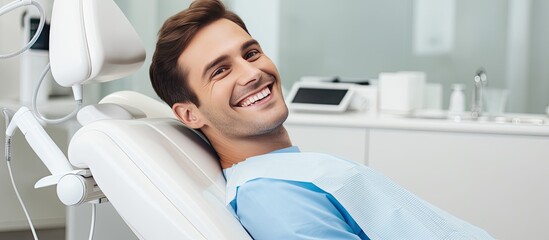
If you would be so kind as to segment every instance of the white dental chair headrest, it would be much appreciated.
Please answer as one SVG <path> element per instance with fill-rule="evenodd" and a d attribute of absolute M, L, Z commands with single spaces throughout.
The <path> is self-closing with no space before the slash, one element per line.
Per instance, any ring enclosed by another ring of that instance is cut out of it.
<path fill-rule="evenodd" d="M 137 33 L 113 0 L 55 0 L 52 12 L 50 36 L 50 62 L 52 74 L 57 83 L 66 87 L 82 84 L 110 81 L 124 77 L 134 72 L 141 66 L 145 59 L 145 51 L 142 43 Z"/>

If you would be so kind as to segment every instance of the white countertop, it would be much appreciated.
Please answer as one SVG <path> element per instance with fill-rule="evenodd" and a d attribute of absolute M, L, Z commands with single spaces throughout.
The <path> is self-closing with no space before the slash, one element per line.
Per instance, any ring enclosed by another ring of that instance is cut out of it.
<path fill-rule="evenodd" d="M 549 118 L 545 115 L 517 114 L 509 114 L 503 115 L 509 119 L 515 118 L 543 120 L 543 124 L 513 123 L 508 122 L 504 123 L 491 121 L 481 120 L 476 121 L 470 120 L 455 121 L 451 119 L 441 118 L 442 119 L 430 118 L 418 118 L 388 115 L 369 114 L 363 112 L 329 113 L 319 113 L 297 112 L 291 111 L 286 124 L 295 125 L 307 125 L 345 127 L 354 127 L 378 129 L 424 130 L 429 131 L 458 132 L 503 134 L 518 135 L 541 136 L 549 136 Z"/>

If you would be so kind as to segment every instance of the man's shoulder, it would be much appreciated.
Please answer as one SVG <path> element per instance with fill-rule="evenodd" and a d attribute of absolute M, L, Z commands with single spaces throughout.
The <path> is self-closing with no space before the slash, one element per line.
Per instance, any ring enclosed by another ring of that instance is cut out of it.
<path fill-rule="evenodd" d="M 338 176 L 338 178 L 348 178 L 357 164 L 330 155 L 315 153 L 279 153 L 275 154 L 269 154 L 248 159 L 226 170 L 227 184 L 227 204 L 235 198 L 238 191 L 243 189 L 248 190 L 260 191 L 266 193 L 267 189 L 280 191 L 287 190 L 295 190 L 299 188 L 316 189 L 318 185 L 313 183 L 324 176 Z M 260 179 L 281 179 L 285 181 L 278 181 L 265 184 L 269 180 L 257 180 Z M 310 184 L 302 184 L 304 181 Z M 266 190 L 261 188 L 267 186 Z M 259 182 L 253 182 L 254 180 Z"/>
<path fill-rule="evenodd" d="M 311 200 L 321 198 L 326 198 L 327 193 L 310 182 L 304 182 L 266 178 L 259 178 L 247 182 L 238 187 L 235 198 L 231 204 L 233 208 L 239 212 L 241 206 L 246 206 L 246 208 L 267 208 L 273 210 L 275 206 L 281 206 L 283 209 L 292 208 L 304 203 L 311 202 Z"/>

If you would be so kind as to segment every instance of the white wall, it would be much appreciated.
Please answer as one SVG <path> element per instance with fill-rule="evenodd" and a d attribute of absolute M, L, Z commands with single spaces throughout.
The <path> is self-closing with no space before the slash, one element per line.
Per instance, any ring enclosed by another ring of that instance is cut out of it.
<path fill-rule="evenodd" d="M 515 112 L 527 109 L 528 95 L 530 48 L 530 24 L 531 0 L 509 0 L 509 5 L 508 12 L 509 16 L 508 21 L 507 44 L 506 69 L 506 85 L 509 90 L 509 96 L 507 110 Z"/>
<path fill-rule="evenodd" d="M 22 37 L 22 33 L 21 18 L 24 8 L 20 8 L 0 17 L 0 54 L 5 54 L 13 52 L 21 47 Z M 0 98 L 5 99 L 18 99 L 19 95 L 19 66 L 20 56 L 7 59 L 0 59 L 0 85 L 2 86 L 0 89 Z M 13 0 L 0 0 L 0 6 L 3 6 Z"/>
<path fill-rule="evenodd" d="M 543 109 L 549 106 L 549 68 L 547 64 L 549 61 L 549 24 L 549 1 L 541 0 L 536 0 L 532 2 L 531 10 L 532 14 L 532 23 L 530 31 L 532 35 L 531 39 L 530 66 L 530 80 L 528 88 L 529 98 L 528 104 L 530 112 L 539 112 L 539 109 Z"/>
<path fill-rule="evenodd" d="M 279 45 L 280 33 L 279 35 L 280 15 L 280 0 L 263 0 L 259 1 L 255 0 L 227 0 L 226 5 L 233 11 L 240 16 L 245 23 L 248 30 L 254 39 L 256 39 L 260 44 L 263 50 L 270 59 L 278 66 L 279 62 L 279 56 L 280 52 Z"/>
<path fill-rule="evenodd" d="M 427 72 L 429 82 L 441 83 L 444 88 L 444 108 L 448 107 L 451 83 L 465 83 L 467 99 L 469 103 L 473 83 L 473 75 L 480 66 L 486 68 L 491 87 L 506 87 L 505 81 L 507 21 L 507 2 L 498 0 L 460 0 L 455 2 L 455 39 L 452 51 L 429 55 L 416 55 L 414 49 L 414 20 L 413 1 L 405 0 L 352 0 L 342 1 L 320 0 L 281 0 L 281 52 L 279 68 L 286 85 L 290 85 L 304 75 L 323 75 L 358 78 L 376 78 L 382 71 L 415 70 Z"/>

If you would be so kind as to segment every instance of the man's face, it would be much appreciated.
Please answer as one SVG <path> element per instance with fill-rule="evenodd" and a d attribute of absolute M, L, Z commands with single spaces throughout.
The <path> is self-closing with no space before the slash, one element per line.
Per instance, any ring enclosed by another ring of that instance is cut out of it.
<path fill-rule="evenodd" d="M 222 19 L 214 22 L 201 29 L 193 38 L 178 60 L 179 66 L 183 68 L 188 74 L 189 85 L 196 94 L 200 103 L 193 116 L 195 121 L 187 124 L 195 128 L 200 128 L 207 134 L 220 134 L 228 138 L 245 138 L 267 134 L 281 127 L 288 115 L 288 111 L 282 95 L 280 78 L 277 69 L 270 59 L 263 53 L 259 44 L 238 25 L 227 19 Z"/>

